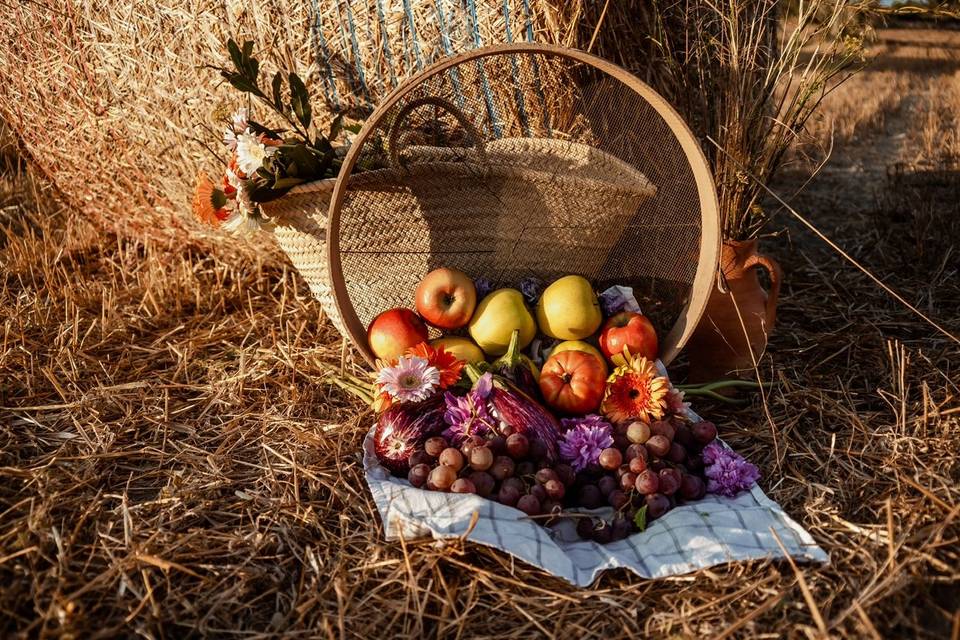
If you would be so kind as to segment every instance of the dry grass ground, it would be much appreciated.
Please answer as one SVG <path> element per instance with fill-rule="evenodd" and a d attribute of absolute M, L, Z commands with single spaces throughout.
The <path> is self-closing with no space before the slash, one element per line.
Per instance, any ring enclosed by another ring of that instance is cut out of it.
<path fill-rule="evenodd" d="M 898 306 L 781 216 L 785 232 L 766 243 L 788 270 L 778 329 L 760 373 L 777 384 L 767 396 L 738 411 L 702 403 L 702 412 L 717 418 L 725 438 L 763 468 L 763 488 L 808 528 L 833 559 L 826 568 L 767 561 L 727 566 L 667 580 L 645 581 L 623 572 L 608 573 L 589 589 L 577 590 L 470 542 L 439 546 L 429 541 L 387 544 L 363 483 L 358 451 L 369 417 L 355 401 L 318 382 L 322 363 L 341 363 L 341 343 L 304 287 L 276 252 L 200 236 L 188 244 L 165 244 L 105 232 L 59 208 L 42 186 L 33 183 L 11 153 L 5 153 L 0 206 L 0 635 L 77 637 L 298 636 L 345 637 L 617 637 L 649 635 L 681 637 L 958 637 L 960 627 L 960 349 Z M 907 90 L 880 102 L 836 149 L 836 161 L 798 202 L 814 221 L 926 310 L 959 334 L 960 273 L 957 172 L 907 163 L 920 152 L 925 119 L 899 110 Z M 923 101 L 939 94 L 941 78 L 957 79 L 956 68 L 942 78 L 912 69 L 879 70 Z M 901 134 L 903 141 L 882 160 L 865 152 Z M 960 101 L 944 98 L 944 118 L 957 118 Z"/>

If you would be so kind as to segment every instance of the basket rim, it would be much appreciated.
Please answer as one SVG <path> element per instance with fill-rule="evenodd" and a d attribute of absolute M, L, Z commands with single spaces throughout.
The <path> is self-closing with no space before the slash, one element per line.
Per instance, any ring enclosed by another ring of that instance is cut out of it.
<path fill-rule="evenodd" d="M 357 315 L 347 290 L 340 255 L 339 225 L 342 206 L 348 190 L 347 186 L 365 143 L 397 103 L 414 87 L 454 66 L 464 62 L 502 54 L 533 53 L 570 59 L 595 68 L 620 81 L 641 96 L 660 115 L 676 137 L 692 170 L 700 202 L 701 224 L 700 257 L 688 300 L 671 329 L 660 343 L 665 346 L 660 355 L 661 361 L 669 365 L 690 338 L 705 310 L 716 279 L 721 243 L 719 204 L 712 172 L 703 150 L 692 131 L 672 105 L 649 85 L 619 65 L 577 49 L 539 43 L 505 43 L 479 48 L 442 59 L 410 77 L 391 91 L 365 122 L 347 153 L 335 182 L 328 210 L 326 234 L 328 264 L 327 268 L 332 287 L 334 302 L 351 341 L 370 366 L 377 361 L 366 340 L 366 328 Z"/>

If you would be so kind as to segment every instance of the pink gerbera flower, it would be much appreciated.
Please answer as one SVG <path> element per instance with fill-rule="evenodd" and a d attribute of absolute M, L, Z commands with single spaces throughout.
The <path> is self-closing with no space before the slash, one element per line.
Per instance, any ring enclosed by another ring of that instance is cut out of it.
<path fill-rule="evenodd" d="M 427 399 L 438 387 L 440 380 L 440 372 L 436 367 L 430 366 L 426 359 L 414 356 L 401 356 L 398 360 L 396 365 L 385 367 L 378 374 L 376 381 L 386 393 L 399 402 L 414 402 Z"/>

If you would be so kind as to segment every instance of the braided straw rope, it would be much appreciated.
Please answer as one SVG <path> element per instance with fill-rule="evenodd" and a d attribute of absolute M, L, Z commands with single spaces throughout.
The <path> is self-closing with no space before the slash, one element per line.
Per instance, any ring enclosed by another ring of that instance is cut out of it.
<path fill-rule="evenodd" d="M 510 284 L 530 274 L 548 279 L 569 273 L 598 273 L 619 236 L 609 230 L 625 228 L 642 202 L 656 194 L 656 189 L 637 168 L 591 146 L 554 139 L 508 138 L 488 142 L 482 150 L 415 146 L 404 148 L 399 167 L 375 170 L 350 177 L 349 189 L 351 213 L 340 227 L 343 267 L 351 302 L 361 322 L 368 323 L 377 313 L 393 306 L 410 306 L 415 285 L 431 270 L 454 254 L 459 267 L 471 274 Z M 338 311 L 328 273 L 326 247 L 327 214 L 335 180 L 329 179 L 296 186 L 285 197 L 264 205 L 264 212 L 276 221 L 275 236 L 339 332 L 348 336 Z M 518 237 L 517 224 L 496 225 L 506 209 L 516 221 L 534 199 L 547 208 L 536 222 L 536 250 L 515 254 Z M 444 259 L 433 256 L 433 246 L 444 246 Z M 465 256 L 477 254 L 477 261 L 464 265 Z M 473 244 L 482 236 L 489 246 L 478 247 Z M 381 214 L 372 221 L 370 210 Z"/>

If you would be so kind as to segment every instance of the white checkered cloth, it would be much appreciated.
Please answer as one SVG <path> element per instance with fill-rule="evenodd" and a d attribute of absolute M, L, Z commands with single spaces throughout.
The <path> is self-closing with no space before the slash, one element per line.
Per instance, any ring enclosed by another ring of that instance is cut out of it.
<path fill-rule="evenodd" d="M 366 479 L 383 522 L 387 539 L 431 537 L 436 539 L 458 538 L 467 534 L 474 512 L 480 516 L 477 525 L 469 533 L 468 540 L 496 548 L 578 586 L 590 585 L 602 570 L 624 567 L 644 578 L 657 578 L 687 573 L 722 563 L 747 560 L 784 557 L 771 531 L 775 531 L 790 555 L 801 560 L 828 563 L 829 558 L 808 533 L 757 487 L 732 499 L 709 494 L 702 500 L 677 507 L 628 538 L 604 545 L 580 539 L 570 518 L 551 528 L 541 526 L 517 509 L 470 494 L 454 494 L 415 488 L 405 479 L 393 477 L 375 458 L 372 428 L 364 442 L 364 462 Z M 612 508 L 588 511 L 597 515 L 612 515 Z"/>

